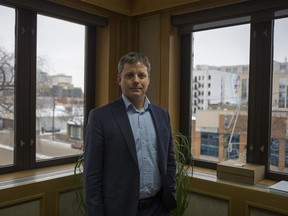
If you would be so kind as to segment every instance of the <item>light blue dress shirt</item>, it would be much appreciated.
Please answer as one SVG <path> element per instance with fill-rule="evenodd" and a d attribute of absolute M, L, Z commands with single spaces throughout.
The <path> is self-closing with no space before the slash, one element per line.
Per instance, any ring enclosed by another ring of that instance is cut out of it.
<path fill-rule="evenodd" d="M 157 158 L 157 140 L 156 133 L 151 114 L 149 110 L 150 108 L 150 102 L 146 96 L 145 98 L 144 107 L 140 111 L 136 109 L 126 96 L 122 94 L 123 99 L 126 107 L 128 116 L 132 130 L 135 141 L 138 162 L 140 174 L 140 185 L 139 198 L 141 199 L 150 197 L 156 194 L 160 190 L 161 186 L 161 180 L 159 168 Z"/>

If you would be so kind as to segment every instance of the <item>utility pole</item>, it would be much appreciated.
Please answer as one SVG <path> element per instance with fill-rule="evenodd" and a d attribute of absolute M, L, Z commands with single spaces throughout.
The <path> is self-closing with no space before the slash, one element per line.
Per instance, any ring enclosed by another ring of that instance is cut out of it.
<path fill-rule="evenodd" d="M 53 109 L 52 124 L 52 139 L 54 142 L 55 138 L 55 97 L 53 93 Z"/>

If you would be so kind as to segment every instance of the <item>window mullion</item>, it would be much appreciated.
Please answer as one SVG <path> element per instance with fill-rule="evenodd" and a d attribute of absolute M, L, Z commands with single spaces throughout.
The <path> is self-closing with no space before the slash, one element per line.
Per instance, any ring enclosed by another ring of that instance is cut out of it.
<path fill-rule="evenodd" d="M 259 149 L 260 151 L 260 158 L 259 163 L 267 165 L 268 161 L 268 156 L 270 140 L 271 110 L 271 103 L 272 81 L 272 67 L 273 63 L 272 50 L 272 41 L 273 35 L 272 26 L 272 20 L 263 23 L 263 32 L 262 30 L 263 43 L 262 48 L 263 46 L 263 63 L 261 64 L 263 68 L 263 72 L 261 74 L 263 77 L 261 89 L 262 91 L 262 104 L 261 109 L 262 107 L 261 117 L 262 121 L 261 128 L 261 136 Z"/>
<path fill-rule="evenodd" d="M 30 61 L 29 78 L 29 84 L 30 82 L 29 89 L 29 123 L 30 121 L 29 128 L 29 159 L 30 163 L 29 164 L 29 168 L 33 167 L 36 163 L 36 123 L 35 125 L 36 119 L 36 114 L 35 116 L 36 110 L 36 67 L 37 57 L 36 50 L 37 22 L 37 15 L 36 13 L 31 11 L 30 18 L 30 30 L 31 28 L 30 35 L 30 51 L 29 49 L 30 56 L 29 63 Z"/>
<path fill-rule="evenodd" d="M 191 129 L 191 120 L 186 116 L 191 116 L 191 91 L 187 91 L 187 89 L 191 90 L 191 75 L 192 77 L 191 70 L 192 66 L 191 62 L 192 50 L 191 43 L 192 45 L 192 34 L 188 33 L 190 34 L 185 34 L 181 35 L 181 39 L 180 68 L 180 81 L 181 85 L 180 86 L 181 90 L 180 98 L 181 110 L 179 114 L 180 116 L 180 131 L 186 136 L 190 136 L 191 134 L 190 127 Z"/>
<path fill-rule="evenodd" d="M 266 22 L 258 23 L 253 23 L 251 26 L 251 48 L 250 59 L 249 98 L 249 109 L 248 132 L 247 158 L 247 162 L 250 162 L 264 164 L 267 159 L 268 143 L 270 134 L 269 131 L 270 120 L 269 116 L 270 108 L 269 103 L 270 105 L 271 73 L 271 58 L 272 54 L 271 45 L 271 20 Z"/>
<path fill-rule="evenodd" d="M 31 55 L 31 34 L 32 30 L 31 25 L 31 19 L 33 19 L 33 14 L 31 11 L 24 9 L 18 9 L 16 19 L 17 24 L 16 39 L 17 43 L 16 48 L 16 109 L 16 122 L 15 120 L 16 128 L 16 158 L 17 162 L 16 163 L 19 169 L 25 169 L 29 168 L 30 146 L 30 128 L 31 124 L 30 115 L 30 91 Z"/>
<path fill-rule="evenodd" d="M 96 27 L 90 26 L 86 26 L 86 30 L 85 34 L 86 36 L 85 41 L 86 39 L 85 48 L 85 57 L 86 55 L 85 62 L 85 100 L 84 121 L 84 127 L 86 126 L 89 113 L 89 111 L 95 107 L 95 99 L 96 97 L 95 88 L 96 72 L 97 74 L 96 67 L 96 34 L 97 30 Z"/>

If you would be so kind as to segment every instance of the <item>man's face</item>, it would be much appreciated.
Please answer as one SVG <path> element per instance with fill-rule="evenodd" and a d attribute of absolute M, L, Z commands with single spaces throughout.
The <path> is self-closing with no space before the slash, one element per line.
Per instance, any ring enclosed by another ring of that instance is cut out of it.
<path fill-rule="evenodd" d="M 148 73 L 147 68 L 144 64 L 143 64 L 139 62 L 135 64 L 125 64 L 123 70 L 118 76 L 118 82 L 121 87 L 123 94 L 133 103 L 137 101 L 138 102 L 143 102 L 144 100 L 145 94 L 148 88 L 150 81 L 150 77 Z"/>

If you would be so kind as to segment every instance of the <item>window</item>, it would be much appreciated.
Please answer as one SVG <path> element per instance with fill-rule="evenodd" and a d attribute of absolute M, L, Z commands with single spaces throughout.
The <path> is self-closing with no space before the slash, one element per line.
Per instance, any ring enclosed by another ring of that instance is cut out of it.
<path fill-rule="evenodd" d="M 82 150 L 83 144 L 83 130 L 89 110 L 94 107 L 95 101 L 94 87 L 95 83 L 95 52 L 96 30 L 97 26 L 107 26 L 107 20 L 95 15 L 91 15 L 75 10 L 48 3 L 44 4 L 40 3 L 35 6 L 30 5 L 31 10 L 25 9 L 25 1 L 14 8 L 13 3 L 6 5 L 0 5 L 0 27 L 6 31 L 0 31 L 0 169 L 0 173 L 4 173 L 33 168 L 73 162 Z M 45 12 L 45 16 L 37 13 L 37 11 Z M 60 14 L 63 19 L 55 18 Z"/>
<path fill-rule="evenodd" d="M 54 158 L 75 155 L 82 153 L 78 148 L 74 148 L 74 143 L 77 142 L 78 146 L 83 145 L 83 137 L 79 137 L 83 130 L 84 108 L 84 60 L 85 26 L 41 15 L 37 15 L 37 63 L 36 86 L 36 161 Z M 78 134 L 75 134 L 77 130 Z"/>
<path fill-rule="evenodd" d="M 288 81 L 287 78 L 280 78 L 279 81 L 279 89 L 278 98 L 279 104 L 279 108 L 287 108 L 287 81 Z"/>
<path fill-rule="evenodd" d="M 288 166 L 288 142 L 286 138 L 285 147 L 285 167 L 287 170 Z"/>
<path fill-rule="evenodd" d="M 202 133 L 201 134 L 201 154 L 201 158 L 204 159 L 214 160 L 218 158 L 219 144 L 219 138 L 217 133 L 210 133 L 204 132 Z"/>
<path fill-rule="evenodd" d="M 241 103 L 243 104 L 247 104 L 248 102 L 248 87 L 249 89 L 248 82 L 248 78 L 246 79 L 242 79 L 241 90 Z M 246 73 L 247 71 L 245 70 L 242 72 Z"/>
<path fill-rule="evenodd" d="M 288 179 L 287 160 L 288 110 L 288 70 L 287 55 L 288 45 L 287 41 L 288 33 L 288 2 L 275 0 L 273 4 L 267 0 L 266 5 L 260 8 L 255 2 L 238 3 L 242 6 L 233 5 L 201 11 L 188 14 L 174 16 L 172 20 L 173 24 L 178 27 L 180 34 L 180 80 L 181 84 L 180 113 L 180 131 L 186 135 L 191 141 L 191 151 L 195 160 L 195 165 L 216 169 L 217 163 L 224 160 L 233 159 L 266 165 L 266 178 L 278 180 Z M 203 97 L 204 103 L 201 110 L 190 102 L 195 100 L 193 85 L 194 77 L 207 77 L 207 73 L 212 76 L 207 78 L 211 84 L 209 97 Z M 208 131 L 218 135 L 218 158 L 209 157 L 202 158 L 207 154 L 207 140 L 201 137 Z M 207 19 L 208 13 L 211 19 Z M 191 88 L 191 92 L 186 90 Z"/>
<path fill-rule="evenodd" d="M 240 135 L 234 135 L 233 133 L 232 137 L 229 133 L 228 135 L 224 136 L 224 139 L 227 139 L 228 147 L 228 151 L 226 160 L 229 159 L 244 161 L 245 161 L 246 156 L 246 152 L 244 151 L 239 152 L 240 148 L 239 141 L 240 143 Z"/>
<path fill-rule="evenodd" d="M 269 156 L 270 160 L 270 164 L 269 168 L 271 171 L 278 172 L 288 173 L 287 164 L 287 157 L 288 157 L 286 148 L 288 136 L 288 68 L 288 64 L 287 60 L 288 54 L 287 52 L 288 48 L 288 43 L 286 38 L 288 37 L 288 18 L 284 18 L 280 19 L 276 19 L 274 22 L 274 31 L 273 70 L 273 78 L 272 97 L 272 101 L 275 101 L 271 105 L 271 135 L 270 154 Z"/>
<path fill-rule="evenodd" d="M 277 138 L 273 138 L 271 139 L 270 152 L 270 169 L 278 170 L 277 169 L 277 168 L 279 165 L 279 140 Z"/>
<path fill-rule="evenodd" d="M 0 5 L 0 27 L 3 31 L 0 31 L 0 141 L 0 166 L 5 166 L 12 165 L 14 161 L 14 150 L 15 148 L 14 141 L 15 123 L 14 125 L 15 113 L 15 72 L 14 68 L 15 62 L 15 29 L 15 11 L 13 8 L 5 7 Z"/>
<path fill-rule="evenodd" d="M 217 131 L 218 142 L 215 151 L 217 150 L 217 158 L 210 159 L 213 161 L 221 161 L 230 158 L 238 159 L 245 151 L 247 142 L 247 127 L 248 109 L 247 104 L 242 102 L 241 88 L 249 78 L 249 73 L 243 71 L 244 65 L 249 67 L 249 48 L 250 28 L 250 24 L 240 25 L 210 30 L 198 31 L 192 34 L 193 40 L 192 46 L 194 59 L 193 60 L 193 69 L 191 73 L 193 77 L 201 76 L 203 81 L 207 83 L 209 79 L 210 90 L 206 92 L 202 91 L 201 96 L 203 96 L 202 103 L 204 105 L 200 115 L 197 111 L 193 115 L 195 123 L 191 124 L 196 126 L 192 128 L 192 141 L 191 145 L 193 157 L 201 159 L 203 155 L 208 151 L 202 151 L 202 144 L 203 139 L 199 142 L 193 134 L 202 134 L 202 128 L 209 128 Z M 241 137 L 241 142 L 231 142 L 224 137 L 231 133 L 233 137 Z M 232 119 L 229 125 L 225 126 L 222 119 L 228 116 Z M 217 43 L 207 43 L 207 41 L 217 41 Z M 211 121 L 211 116 L 213 112 L 213 121 Z M 246 93 L 245 97 L 248 101 L 248 96 Z M 219 88 L 220 82 L 223 88 Z M 203 114 L 201 113 L 210 113 L 210 115 Z M 233 150 L 238 148 L 238 152 Z M 193 105 L 191 109 L 195 110 Z"/>

